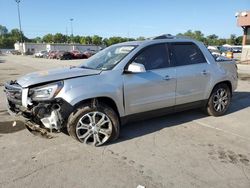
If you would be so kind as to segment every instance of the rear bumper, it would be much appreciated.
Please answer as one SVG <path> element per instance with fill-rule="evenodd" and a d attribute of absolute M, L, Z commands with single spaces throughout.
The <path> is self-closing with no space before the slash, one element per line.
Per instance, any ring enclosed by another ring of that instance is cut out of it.
<path fill-rule="evenodd" d="M 232 88 L 232 92 L 233 92 L 237 89 L 238 83 L 238 74 L 234 74 L 236 75 L 233 75 L 230 81 L 231 83 Z"/>

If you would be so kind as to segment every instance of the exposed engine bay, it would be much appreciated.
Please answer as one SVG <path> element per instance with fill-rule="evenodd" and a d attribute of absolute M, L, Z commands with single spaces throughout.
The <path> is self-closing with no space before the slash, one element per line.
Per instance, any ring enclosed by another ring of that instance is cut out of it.
<path fill-rule="evenodd" d="M 15 81 L 10 82 L 5 84 L 5 90 L 7 97 L 7 103 L 9 111 L 12 115 L 24 117 L 26 123 L 25 123 L 29 130 L 35 130 L 39 131 L 44 130 L 44 134 L 47 131 L 51 132 L 54 131 L 60 131 L 68 117 L 71 109 L 72 111 L 72 106 L 67 103 L 59 98 L 46 101 L 46 100 L 37 101 L 33 101 L 31 98 L 33 91 L 30 89 L 26 91 Z"/>

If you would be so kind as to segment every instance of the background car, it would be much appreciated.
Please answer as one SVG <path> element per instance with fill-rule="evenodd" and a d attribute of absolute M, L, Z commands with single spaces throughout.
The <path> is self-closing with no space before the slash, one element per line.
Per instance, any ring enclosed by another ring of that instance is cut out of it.
<path fill-rule="evenodd" d="M 51 50 L 53 51 L 49 51 L 48 56 L 49 59 L 56 59 L 57 53 L 57 51 Z"/>
<path fill-rule="evenodd" d="M 77 50 L 73 50 L 72 52 L 71 50 L 72 58 L 75 59 L 83 59 L 88 58 L 86 55 Z"/>
<path fill-rule="evenodd" d="M 45 51 L 40 51 L 34 54 L 34 57 L 41 58 L 45 57 L 46 55 L 47 53 L 48 55 L 48 52 L 44 50 Z"/>
<path fill-rule="evenodd" d="M 95 53 L 96 55 L 96 51 L 92 50 L 88 50 L 82 53 L 88 58 L 94 55 Z"/>
<path fill-rule="evenodd" d="M 233 52 L 234 54 L 233 49 L 232 47 L 228 47 L 222 46 L 221 48 L 220 46 L 221 55 L 231 59 L 235 58 L 234 57 Z"/>
<path fill-rule="evenodd" d="M 234 53 L 241 53 L 242 51 L 242 47 L 233 47 L 232 49 Z"/>
<path fill-rule="evenodd" d="M 73 56 L 71 52 L 63 51 L 59 51 L 57 54 L 57 59 L 62 60 L 68 60 L 73 59 Z"/>
<path fill-rule="evenodd" d="M 12 55 L 21 55 L 21 52 L 17 50 L 12 50 L 10 51 Z"/>

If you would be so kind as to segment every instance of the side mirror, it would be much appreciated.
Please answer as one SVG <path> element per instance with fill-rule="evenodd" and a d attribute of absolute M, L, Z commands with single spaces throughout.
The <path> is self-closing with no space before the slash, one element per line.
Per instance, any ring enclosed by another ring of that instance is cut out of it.
<path fill-rule="evenodd" d="M 130 64 L 127 69 L 126 72 L 131 73 L 141 73 L 146 72 L 145 66 L 142 64 L 136 63 L 134 62 Z"/>

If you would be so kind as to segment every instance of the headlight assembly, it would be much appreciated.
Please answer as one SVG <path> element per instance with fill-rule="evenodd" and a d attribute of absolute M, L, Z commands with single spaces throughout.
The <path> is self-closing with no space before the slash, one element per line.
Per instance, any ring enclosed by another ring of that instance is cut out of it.
<path fill-rule="evenodd" d="M 54 98 L 61 90 L 63 87 L 63 81 L 59 81 L 61 82 L 57 82 L 42 86 L 38 87 L 37 87 L 30 89 L 29 94 L 32 100 L 35 101 L 41 101 L 50 100 Z"/>

